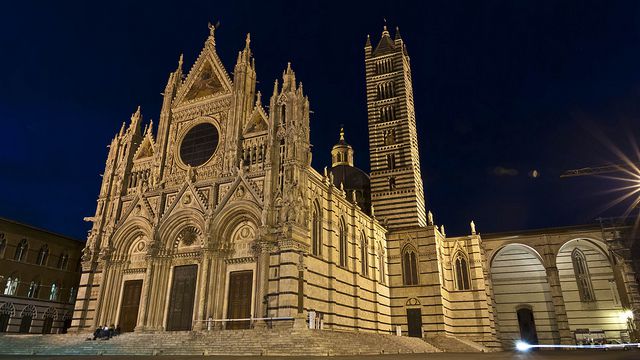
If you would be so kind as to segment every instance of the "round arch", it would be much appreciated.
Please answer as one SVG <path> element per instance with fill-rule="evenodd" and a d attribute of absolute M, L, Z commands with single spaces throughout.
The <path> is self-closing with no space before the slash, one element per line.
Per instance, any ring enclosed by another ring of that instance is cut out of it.
<path fill-rule="evenodd" d="M 205 224 L 204 214 L 202 212 L 195 209 L 183 209 L 176 211 L 172 214 L 160 225 L 156 235 L 157 239 L 156 240 L 160 242 L 162 248 L 170 250 L 174 247 L 174 241 L 184 228 L 191 226 L 198 230 L 199 233 L 204 234 Z"/>
<path fill-rule="evenodd" d="M 113 241 L 112 242 L 117 257 L 126 257 L 130 252 L 130 248 L 133 244 L 140 236 L 144 236 L 150 239 L 152 232 L 152 226 L 145 218 L 139 217 L 136 217 L 129 219 L 121 226 L 115 232 L 112 237 Z"/>
<path fill-rule="evenodd" d="M 528 251 L 529 253 L 537 258 L 543 266 L 547 265 L 542 257 L 538 251 L 534 248 L 528 245 L 520 243 L 507 243 L 497 248 L 490 254 L 489 259 L 489 266 L 492 267 L 495 259 L 497 258 L 499 254 L 506 250 L 515 248 L 516 247 L 521 247 Z"/>
<path fill-rule="evenodd" d="M 241 223 L 248 221 L 253 222 L 257 229 L 262 225 L 261 218 L 261 210 L 257 204 L 253 202 L 244 200 L 234 202 L 234 206 L 225 208 L 212 219 L 210 223 L 211 232 L 210 233 L 211 237 L 210 241 L 224 248 L 228 248 L 232 233 L 237 227 Z"/>

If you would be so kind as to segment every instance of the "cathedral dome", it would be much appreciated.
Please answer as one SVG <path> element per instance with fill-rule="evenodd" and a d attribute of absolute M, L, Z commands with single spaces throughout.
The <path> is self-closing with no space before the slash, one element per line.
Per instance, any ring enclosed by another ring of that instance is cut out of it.
<path fill-rule="evenodd" d="M 333 176 L 333 182 L 334 186 L 338 187 L 342 186 L 346 192 L 349 199 L 353 190 L 356 194 L 356 201 L 358 205 L 365 213 L 370 214 L 371 204 L 371 194 L 369 174 L 353 165 L 353 148 L 344 140 L 344 129 L 341 128 L 339 141 L 332 149 L 332 167 L 330 171 Z"/>

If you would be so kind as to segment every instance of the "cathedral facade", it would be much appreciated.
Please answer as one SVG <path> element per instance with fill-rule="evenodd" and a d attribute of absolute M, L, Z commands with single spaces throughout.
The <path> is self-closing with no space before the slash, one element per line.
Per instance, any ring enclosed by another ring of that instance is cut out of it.
<path fill-rule="evenodd" d="M 72 325 L 80 332 L 105 324 L 119 324 L 124 331 L 165 331 L 198 330 L 208 327 L 240 328 L 270 323 L 304 322 L 312 312 L 325 329 L 387 333 L 398 331 L 411 336 L 455 336 L 497 348 L 522 334 L 519 309 L 527 304 L 527 298 L 513 298 L 507 283 L 520 280 L 515 270 L 501 278 L 499 295 L 493 281 L 493 263 L 506 266 L 519 259 L 530 265 L 517 251 L 525 249 L 537 261 L 536 282 L 550 273 L 549 284 L 531 287 L 547 300 L 528 306 L 531 311 L 546 311 L 534 326 L 546 325 L 539 335 L 539 342 L 567 342 L 571 334 L 568 305 L 561 303 L 563 274 L 555 259 L 563 244 L 539 243 L 546 249 L 543 255 L 532 245 L 514 249 L 514 239 L 497 235 L 484 242 L 472 222 L 469 236 L 449 237 L 426 208 L 420 167 L 409 54 L 398 30 L 393 38 L 385 27 L 375 48 L 368 37 L 364 48 L 371 171 L 368 175 L 353 165 L 353 151 L 342 132 L 331 152 L 332 164 L 319 173 L 311 165 L 309 101 L 290 64 L 285 69 L 281 80 L 275 80 L 270 98 L 265 101 L 256 89 L 256 72 L 248 34 L 230 77 L 216 53 L 215 28 L 210 26 L 210 33 L 200 54 L 188 73 L 183 73 L 182 57 L 167 81 L 157 132 L 152 123 L 144 126 L 139 108 L 111 141 L 95 216 L 85 219 L 93 223 L 82 258 L 83 271 Z M 584 256 L 608 263 L 612 260 L 605 238 L 591 236 Z M 633 283 L 633 273 L 626 267 L 615 291 L 627 294 Z M 626 323 L 608 322 L 611 331 L 625 331 Z M 614 278 L 613 271 L 603 273 L 606 281 Z M 599 249 L 604 259 L 592 254 Z M 617 311 L 613 304 L 606 310 Z"/>

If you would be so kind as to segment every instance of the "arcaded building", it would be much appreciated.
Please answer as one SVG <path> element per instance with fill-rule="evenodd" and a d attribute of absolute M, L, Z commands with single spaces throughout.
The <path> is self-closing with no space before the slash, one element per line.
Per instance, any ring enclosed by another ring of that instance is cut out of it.
<path fill-rule="evenodd" d="M 472 340 L 490 347 L 500 347 L 536 328 L 539 342 L 566 342 L 576 327 L 603 326 L 604 322 L 587 323 L 578 310 L 571 277 L 585 278 L 569 260 L 577 248 L 590 268 L 592 295 L 579 298 L 608 316 L 607 329 L 616 338 L 628 328 L 626 322 L 618 319 L 624 305 L 638 307 L 637 287 L 630 267 L 605 269 L 613 261 L 607 240 L 577 231 L 566 236 L 575 242 L 530 236 L 512 237 L 496 235 L 484 240 L 471 222 L 468 236 L 448 237 L 425 203 L 419 155 L 409 53 L 398 31 L 393 38 L 385 27 L 375 47 L 367 37 L 364 51 L 371 173 L 357 169 L 347 133 L 342 129 L 331 152 L 332 163 L 318 171 L 311 166 L 310 132 L 314 127 L 308 98 L 289 63 L 265 99 L 256 88 L 257 76 L 248 35 L 230 76 L 218 57 L 214 26 L 209 35 L 191 70 L 183 73 L 183 57 L 168 78 L 157 131 L 151 122 L 145 125 L 139 108 L 111 141 L 98 202 L 82 263 L 83 272 L 74 315 L 74 325 L 79 332 L 101 324 L 118 323 L 124 331 L 162 331 L 199 330 L 212 323 L 217 327 L 236 328 L 264 324 L 264 317 L 303 323 L 310 313 L 322 319 L 323 329 L 391 333 L 399 327 L 404 335 L 427 337 L 445 335 Z M 509 288 L 509 283 L 531 281 L 531 286 Z M 537 272 L 522 276 L 522 266 L 533 266 Z M 617 292 L 630 300 L 616 303 L 611 298 Z M 611 285 L 617 271 L 625 273 L 625 277 Z M 531 310 L 529 323 L 525 317 L 523 308 Z"/>
<path fill-rule="evenodd" d="M 80 256 L 84 246 L 84 242 L 14 221 L 0 218 L 0 333 L 24 333 L 47 334 L 65 332 L 70 327 L 80 278 Z"/>

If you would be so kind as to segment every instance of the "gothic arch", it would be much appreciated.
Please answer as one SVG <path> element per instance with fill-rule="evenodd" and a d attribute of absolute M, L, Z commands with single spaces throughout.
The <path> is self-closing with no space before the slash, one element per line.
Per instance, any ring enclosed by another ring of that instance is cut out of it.
<path fill-rule="evenodd" d="M 401 252 L 402 273 L 403 277 L 403 285 L 418 285 L 419 283 L 418 253 L 415 247 L 411 244 L 406 244 L 403 248 Z"/>
<path fill-rule="evenodd" d="M 32 318 L 36 318 L 37 316 L 37 311 L 34 305 L 26 305 L 21 312 L 21 317 L 27 316 L 31 316 Z"/>
<path fill-rule="evenodd" d="M 48 318 L 57 319 L 58 317 L 58 313 L 56 309 L 52 307 L 48 307 L 44 313 L 43 312 L 42 318 Z"/>
<path fill-rule="evenodd" d="M 451 266 L 453 271 L 454 283 L 454 288 L 461 291 L 470 290 L 471 288 L 471 280 L 470 263 L 468 254 L 462 250 L 458 248 L 454 253 L 451 260 Z"/>
<path fill-rule="evenodd" d="M 0 315 L 8 315 L 12 317 L 16 316 L 15 315 L 15 307 L 13 303 L 9 302 L 7 302 L 0 306 Z"/>
<path fill-rule="evenodd" d="M 581 237 L 579 238 L 572 238 L 564 242 L 560 247 L 557 252 L 556 257 L 562 252 L 568 248 L 568 247 L 573 246 L 577 247 L 576 243 L 580 242 L 579 245 L 587 247 L 599 253 L 606 258 L 612 266 L 612 260 L 605 249 L 608 247 L 601 241 L 591 238 L 585 238 Z"/>
<path fill-rule="evenodd" d="M 323 243 L 322 239 L 323 227 L 323 217 L 322 208 L 318 200 L 314 199 L 312 202 L 311 241 L 311 247 L 313 255 L 322 255 L 322 251 Z"/>

